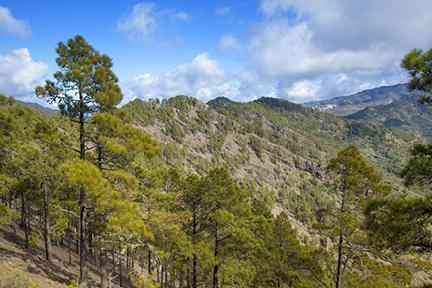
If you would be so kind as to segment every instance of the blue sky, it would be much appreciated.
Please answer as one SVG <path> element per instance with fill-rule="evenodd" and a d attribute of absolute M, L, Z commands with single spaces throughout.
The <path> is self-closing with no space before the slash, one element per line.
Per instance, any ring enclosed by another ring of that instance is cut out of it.
<path fill-rule="evenodd" d="M 55 48 L 57 43 L 79 34 L 83 35 L 94 47 L 112 57 L 126 101 L 135 98 L 163 98 L 185 94 L 207 101 L 215 97 L 224 96 L 240 101 L 247 101 L 263 96 L 280 97 L 295 102 L 303 102 L 353 93 L 363 89 L 406 81 L 406 75 L 398 66 L 402 55 L 413 47 L 426 48 L 431 46 L 430 28 L 432 24 L 432 0 L 370 0 L 366 1 L 346 0 L 314 1 L 310 0 L 164 1 L 95 0 L 55 1 L 15 0 L 0 2 L 0 88 L 3 93 L 28 101 L 36 100 L 32 94 L 33 87 L 48 78 L 55 70 Z"/>

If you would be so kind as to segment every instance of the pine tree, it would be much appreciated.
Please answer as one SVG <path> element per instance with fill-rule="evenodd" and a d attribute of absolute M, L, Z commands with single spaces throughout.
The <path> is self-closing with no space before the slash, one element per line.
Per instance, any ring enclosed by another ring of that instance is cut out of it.
<path fill-rule="evenodd" d="M 411 157 L 401 172 L 406 187 L 410 190 L 397 194 L 393 194 L 381 199 L 375 199 L 369 202 L 365 210 L 365 214 L 367 218 L 366 224 L 371 238 L 375 245 L 384 248 L 389 248 L 395 251 L 405 251 L 414 248 L 425 251 L 432 251 L 432 234 L 430 230 L 432 205 L 430 196 L 432 176 L 432 162 L 431 157 L 432 148 L 431 144 L 425 145 L 419 144 L 414 146 Z"/>
<path fill-rule="evenodd" d="M 414 90 L 415 89 L 425 92 L 427 94 L 420 98 L 420 102 L 426 104 L 432 104 L 432 97 L 428 94 L 432 92 L 432 77 L 430 72 L 432 68 L 432 47 L 430 50 L 424 51 L 420 49 L 414 49 L 407 53 L 401 62 L 401 67 L 407 70 L 411 78 L 410 83 L 410 89 Z"/>
<path fill-rule="evenodd" d="M 337 204 L 336 208 L 322 209 L 319 214 L 320 222 L 317 226 L 323 234 L 331 238 L 336 238 L 336 250 L 337 260 L 332 277 L 336 288 L 343 287 L 343 273 L 347 266 L 351 265 L 353 260 L 358 254 L 362 252 L 364 243 L 364 233 L 361 228 L 362 220 L 362 208 L 366 199 L 372 196 L 382 195 L 389 192 L 389 187 L 383 183 L 381 176 L 377 173 L 375 169 L 366 162 L 361 155 L 357 147 L 353 146 L 349 146 L 338 153 L 337 157 L 331 159 L 327 169 L 332 180 L 330 184 L 335 193 Z M 333 270 L 330 266 L 329 271 Z"/>
<path fill-rule="evenodd" d="M 366 224 L 369 231 L 369 236 L 377 246 L 391 249 L 395 251 L 405 251 L 414 248 L 419 250 L 428 251 L 432 250 L 432 235 L 430 231 L 432 205 L 430 196 L 432 176 L 432 144 L 415 144 L 412 150 L 410 158 L 399 175 L 404 178 L 404 183 L 409 190 L 398 194 L 393 194 L 381 199 L 375 199 L 369 202 L 365 210 L 365 214 L 367 218 Z M 427 94 L 420 99 L 423 104 L 432 104 L 432 99 L 429 94 L 432 92 L 432 77 L 430 72 L 432 63 L 432 49 L 425 51 L 418 49 L 414 49 L 404 56 L 401 66 L 407 70 L 411 78 L 410 85 L 410 89 L 417 89 Z"/>
<path fill-rule="evenodd" d="M 65 43 L 60 42 L 57 47 L 56 51 L 59 56 L 55 59 L 60 70 L 53 74 L 56 81 L 47 80 L 44 86 L 40 86 L 35 89 L 36 94 L 44 98 L 51 103 L 57 103 L 61 112 L 79 125 L 79 148 L 77 150 L 81 159 L 85 159 L 86 151 L 90 148 L 88 145 L 89 140 L 86 130 L 86 124 L 89 117 L 93 114 L 103 109 L 107 106 L 112 107 L 118 104 L 121 100 L 121 91 L 117 84 L 118 80 L 112 70 L 112 60 L 106 55 L 101 54 L 95 49 L 81 36 L 76 36 Z M 88 241 L 86 233 L 87 229 L 87 214 L 88 212 L 86 191 L 81 188 L 79 197 L 80 211 L 79 231 L 80 245 L 80 283 L 83 287 L 87 287 L 87 273 Z"/>

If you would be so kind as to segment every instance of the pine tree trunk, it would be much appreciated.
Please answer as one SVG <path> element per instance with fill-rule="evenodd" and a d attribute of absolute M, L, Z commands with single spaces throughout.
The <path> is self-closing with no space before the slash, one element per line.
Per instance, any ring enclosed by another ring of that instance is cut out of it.
<path fill-rule="evenodd" d="M 129 246 L 126 251 L 126 272 L 129 273 L 130 271 L 130 251 Z"/>
<path fill-rule="evenodd" d="M 160 278 L 160 287 L 162 288 L 166 287 L 164 285 L 164 266 L 162 263 L 161 267 Z"/>
<path fill-rule="evenodd" d="M 180 272 L 179 270 L 179 288 L 184 288 L 184 275 L 183 268 Z"/>
<path fill-rule="evenodd" d="M 24 191 L 20 191 L 21 199 L 21 213 L 20 226 L 23 228 L 25 228 L 26 222 L 26 204 L 25 193 Z"/>
<path fill-rule="evenodd" d="M 93 243 L 93 233 L 90 229 L 87 231 L 88 239 L 88 253 L 89 255 L 93 255 L 94 253 L 93 248 L 94 250 Z M 88 215 L 87 216 L 88 218 Z"/>
<path fill-rule="evenodd" d="M 344 239 L 344 235 L 343 231 L 344 227 L 343 228 L 341 224 L 339 235 L 338 246 L 338 254 L 337 269 L 335 283 L 335 287 L 337 288 L 341 288 L 342 286 L 341 280 L 342 274 L 342 263 L 343 251 Z M 340 213 L 343 215 L 345 212 L 345 191 L 343 191 L 342 198 L 341 206 L 340 209 Z"/>
<path fill-rule="evenodd" d="M 25 248 L 29 248 L 30 246 L 30 242 L 32 239 L 32 231 L 30 214 L 27 206 L 26 219 L 26 245 L 27 247 Z"/>
<path fill-rule="evenodd" d="M 169 281 L 168 276 L 168 263 L 169 262 L 165 261 L 165 267 L 164 271 L 165 279 L 165 286 L 163 287 L 168 288 L 168 279 Z"/>
<path fill-rule="evenodd" d="M 86 231 L 87 216 L 86 197 L 85 192 L 80 188 L 80 223 L 79 227 L 80 247 L 79 251 L 80 261 L 80 285 L 83 287 L 87 287 L 87 257 L 88 245 Z"/>
<path fill-rule="evenodd" d="M 70 238 L 68 238 L 68 256 L 69 264 L 73 263 L 72 262 L 71 251 L 71 243 L 72 239 Z"/>
<path fill-rule="evenodd" d="M 219 266 L 218 261 L 219 247 L 218 232 L 217 228 L 217 224 L 216 223 L 215 232 L 215 241 L 214 258 L 216 259 L 216 263 L 213 268 L 213 288 L 218 288 L 218 280 Z"/>
<path fill-rule="evenodd" d="M 122 263 L 121 246 L 121 242 L 119 242 L 119 281 L 120 287 L 123 287 L 122 270 Z"/>
<path fill-rule="evenodd" d="M 48 190 L 47 185 L 46 183 L 43 183 L 44 189 L 44 231 L 45 251 L 45 256 L 46 260 L 50 262 L 51 260 L 51 244 L 50 229 L 49 208 Z"/>
<path fill-rule="evenodd" d="M 192 288 L 197 288 L 198 267 L 198 258 L 195 252 L 194 251 L 193 258 L 193 263 Z M 195 238 L 197 233 L 196 228 L 196 214 L 194 210 L 193 217 L 193 234 L 192 236 L 193 242 Z"/>
<path fill-rule="evenodd" d="M 105 262 L 106 262 L 107 258 L 106 256 L 106 252 L 102 250 L 101 252 L 100 250 L 100 273 L 101 281 L 100 288 L 107 288 L 108 286 L 108 275 Z"/>
<path fill-rule="evenodd" d="M 147 264 L 148 274 L 150 278 L 152 275 L 152 259 L 151 252 L 150 250 L 148 251 Z"/>
<path fill-rule="evenodd" d="M 24 246 L 27 250 L 29 247 L 30 238 L 29 236 L 28 217 L 27 205 L 26 201 L 25 192 L 23 191 L 21 191 L 21 207 L 22 205 L 21 212 L 21 225 L 24 229 L 25 237 L 25 241 Z"/>
<path fill-rule="evenodd" d="M 188 267 L 187 272 L 187 279 L 186 277 L 187 284 L 186 282 L 187 288 L 190 288 L 191 287 L 190 282 L 190 272 Z"/>
<path fill-rule="evenodd" d="M 341 288 L 341 283 L 342 265 L 342 248 L 344 239 L 342 231 L 339 236 L 338 247 L 338 260 L 337 265 L 336 284 L 336 288 Z"/>
<path fill-rule="evenodd" d="M 79 201 L 80 211 L 79 231 L 80 247 L 79 251 L 80 259 L 80 273 L 79 282 L 81 287 L 87 287 L 87 254 L 88 246 L 86 237 L 87 229 L 87 199 L 86 194 L 83 188 L 81 186 L 80 191 Z M 79 86 L 79 122 L 80 133 L 79 137 L 80 149 L 80 159 L 85 159 L 85 127 L 84 129 L 85 120 L 84 101 L 81 89 Z"/>

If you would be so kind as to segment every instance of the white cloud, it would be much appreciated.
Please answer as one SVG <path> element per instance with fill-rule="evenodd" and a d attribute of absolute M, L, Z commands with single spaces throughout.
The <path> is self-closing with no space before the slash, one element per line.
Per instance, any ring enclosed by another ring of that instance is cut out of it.
<path fill-rule="evenodd" d="M 427 48 L 432 45 L 432 40 L 429 36 L 432 25 L 432 1 L 426 0 L 407 1 L 403 0 L 382 0 L 378 1 L 336 0 L 323 1 L 307 0 L 262 0 L 260 7 L 263 17 L 253 28 L 246 51 L 249 61 L 248 66 L 259 74 L 261 81 L 276 82 L 276 95 L 298 102 L 349 94 L 378 85 L 391 84 L 407 80 L 399 66 L 400 58 L 412 47 Z"/>
<path fill-rule="evenodd" d="M 234 77 L 239 82 L 238 89 L 237 97 L 235 99 L 239 101 L 251 101 L 261 97 L 277 97 L 277 82 L 270 79 L 262 79 L 258 72 L 251 69 L 246 68 Z"/>
<path fill-rule="evenodd" d="M 234 36 L 230 35 L 226 35 L 220 39 L 219 44 L 219 48 L 221 51 L 234 50 L 241 50 L 241 48 L 242 48 L 240 43 Z"/>
<path fill-rule="evenodd" d="M 159 9 L 155 3 L 138 3 L 127 13 L 120 18 L 117 23 L 117 31 L 131 39 L 137 41 L 142 41 L 148 44 L 159 46 L 170 46 L 181 41 L 181 37 L 176 30 L 176 24 L 179 22 L 185 22 L 190 20 L 190 15 L 183 11 L 179 11 L 172 9 Z"/>
<path fill-rule="evenodd" d="M 0 31 L 6 32 L 15 35 L 22 37 L 26 37 L 30 34 L 30 30 L 28 26 L 24 21 L 16 19 L 12 14 L 9 8 L 4 7 L 0 6 Z"/>
<path fill-rule="evenodd" d="M 288 87 L 285 87 L 282 85 L 279 86 L 279 95 L 284 98 L 288 99 L 288 100 L 296 103 L 298 102 L 302 102 L 306 100 L 311 100 L 316 99 L 316 95 L 320 88 L 320 85 L 306 80 L 302 80 L 294 83 Z"/>
<path fill-rule="evenodd" d="M 229 6 L 225 6 L 221 7 L 218 7 L 215 11 L 215 13 L 219 16 L 224 16 L 228 15 L 231 11 L 231 7 Z"/>
<path fill-rule="evenodd" d="M 5 94 L 19 98 L 24 98 L 28 99 L 29 95 L 33 95 L 33 90 L 35 86 L 39 85 L 46 76 L 48 71 L 48 65 L 43 62 L 33 60 L 27 48 L 23 48 L 14 50 L 8 54 L 4 55 L 0 55 L 0 84 L 1 90 L 0 92 Z"/>
<path fill-rule="evenodd" d="M 130 98 L 137 97 L 145 99 L 152 98 L 163 98 L 172 97 L 178 95 L 186 95 L 194 97 L 204 101 L 207 101 L 219 96 L 235 96 L 235 82 L 229 76 L 220 66 L 218 62 L 205 53 L 197 55 L 190 63 L 180 65 L 174 68 L 163 75 L 158 76 L 147 73 L 136 76 L 131 83 L 124 85 Z"/>
<path fill-rule="evenodd" d="M 355 51 L 348 49 L 338 49 L 326 51 L 315 45 L 313 41 L 315 34 L 310 28 L 308 24 L 303 22 L 292 26 L 286 19 L 280 19 L 257 26 L 250 41 L 250 56 L 252 64 L 260 71 L 267 76 L 276 77 L 308 77 L 330 72 L 341 72 L 353 69 L 377 69 L 385 65 L 389 65 L 394 58 L 392 50 L 387 47 L 373 46 L 368 49 L 359 51 Z"/>
<path fill-rule="evenodd" d="M 330 0 L 326 1 L 306 0 L 262 0 L 260 7 L 262 18 L 252 26 L 245 39 L 235 37 L 230 33 L 219 40 L 219 48 L 223 51 L 231 49 L 238 50 L 246 60 L 245 67 L 236 75 L 223 70 L 217 61 L 206 54 L 198 55 L 192 62 L 178 66 L 162 75 L 143 74 L 135 78 L 128 86 L 132 95 L 143 98 L 168 97 L 180 94 L 185 94 L 205 100 L 223 95 L 239 101 L 249 101 L 263 96 L 284 98 L 294 102 L 301 102 L 352 94 L 361 90 L 383 85 L 390 85 L 406 81 L 406 74 L 399 66 L 400 58 L 413 47 L 426 48 L 432 46 L 432 40 L 429 36 L 432 25 L 432 1 L 428 0 L 364 0 Z M 217 15 L 223 16 L 230 13 L 230 8 L 221 7 L 215 11 Z"/>
<path fill-rule="evenodd" d="M 288 11 L 293 12 L 297 15 L 297 20 L 308 22 L 316 35 L 317 44 L 325 48 L 365 49 L 378 43 L 393 44 L 399 47 L 409 48 L 414 44 L 420 46 L 428 45 L 432 42 L 428 36 L 432 22 L 432 17 L 429 13 L 432 9 L 432 2 L 428 0 L 415 0 L 411 1 L 401 0 L 367 0 L 363 1 L 351 0 L 330 0 L 326 1 L 304 0 L 262 0 L 261 9 L 266 16 L 274 17 Z"/>

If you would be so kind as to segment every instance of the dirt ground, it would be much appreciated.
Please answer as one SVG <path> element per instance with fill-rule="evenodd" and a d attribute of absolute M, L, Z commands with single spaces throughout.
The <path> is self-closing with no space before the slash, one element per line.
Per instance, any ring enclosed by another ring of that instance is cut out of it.
<path fill-rule="evenodd" d="M 24 249 L 24 235 L 18 228 L 15 234 L 11 227 L 0 226 L 0 277 L 5 277 L 13 273 L 18 273 L 28 279 L 33 283 L 44 288 L 53 288 L 66 287 L 78 279 L 79 269 L 77 254 L 74 252 L 71 253 L 71 263 L 69 263 L 69 256 L 68 249 L 54 245 L 52 247 L 52 262 L 50 263 L 44 259 L 43 241 L 38 241 L 31 249 Z M 98 287 L 97 283 L 99 279 L 96 273 L 93 266 L 90 273 L 90 287 Z M 118 286 L 112 285 L 113 288 Z"/>

